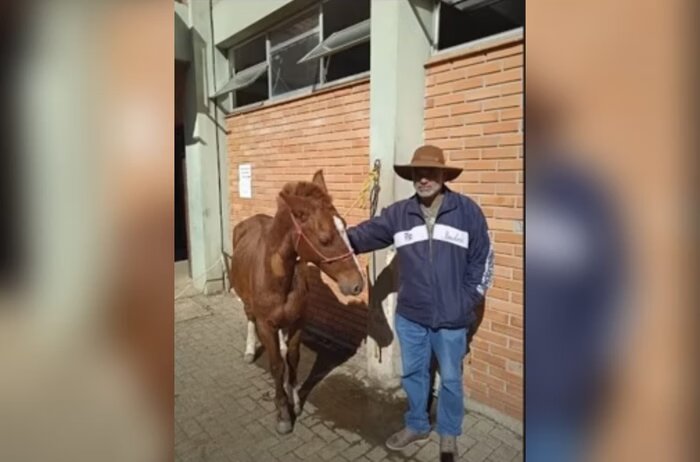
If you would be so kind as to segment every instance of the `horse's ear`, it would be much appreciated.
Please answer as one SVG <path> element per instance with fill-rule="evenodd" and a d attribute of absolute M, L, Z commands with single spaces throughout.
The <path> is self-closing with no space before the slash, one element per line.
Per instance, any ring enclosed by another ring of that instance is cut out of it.
<path fill-rule="evenodd" d="M 300 197 L 281 192 L 278 198 L 278 206 L 288 208 L 295 218 L 302 222 L 306 221 L 309 216 L 309 210 L 308 205 L 305 199 Z"/>
<path fill-rule="evenodd" d="M 327 190 L 323 174 L 323 171 L 324 170 L 320 169 L 314 174 L 312 182 L 318 186 L 327 194 Z"/>

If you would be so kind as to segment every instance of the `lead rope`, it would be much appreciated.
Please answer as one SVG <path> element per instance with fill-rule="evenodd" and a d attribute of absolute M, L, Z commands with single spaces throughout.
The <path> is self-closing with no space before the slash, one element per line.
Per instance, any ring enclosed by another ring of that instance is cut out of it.
<path fill-rule="evenodd" d="M 376 214 L 380 189 L 379 181 L 381 169 L 381 161 L 377 158 L 374 163 L 371 187 L 369 191 L 369 219 L 373 218 Z M 374 356 L 380 364 L 382 361 L 382 349 L 375 341 Z M 372 252 L 372 280 L 376 282 L 376 253 Z"/>

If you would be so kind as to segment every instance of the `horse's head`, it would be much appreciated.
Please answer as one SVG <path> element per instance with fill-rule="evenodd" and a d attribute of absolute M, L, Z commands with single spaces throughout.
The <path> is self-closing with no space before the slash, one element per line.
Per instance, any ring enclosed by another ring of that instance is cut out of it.
<path fill-rule="evenodd" d="M 302 260 L 312 262 L 331 278 L 337 282 L 343 295 L 358 295 L 363 289 L 364 282 L 358 262 L 352 250 L 345 230 L 346 224 L 333 205 L 325 184 L 322 170 L 318 170 L 314 176 L 312 182 L 287 183 L 279 195 L 279 207 L 289 209 L 293 227 L 293 242 L 298 255 Z"/>

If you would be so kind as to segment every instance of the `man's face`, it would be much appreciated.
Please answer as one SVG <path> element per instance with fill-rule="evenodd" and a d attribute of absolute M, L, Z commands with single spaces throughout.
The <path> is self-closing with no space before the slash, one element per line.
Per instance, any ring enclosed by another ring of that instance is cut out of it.
<path fill-rule="evenodd" d="M 438 168 L 417 168 L 413 170 L 413 181 L 415 190 L 419 197 L 426 198 L 434 196 L 442 189 L 443 183 L 443 171 Z"/>

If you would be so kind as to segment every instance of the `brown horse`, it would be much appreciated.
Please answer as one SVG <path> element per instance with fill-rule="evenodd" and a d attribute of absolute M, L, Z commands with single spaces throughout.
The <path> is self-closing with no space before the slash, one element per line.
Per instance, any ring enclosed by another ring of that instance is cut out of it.
<path fill-rule="evenodd" d="M 257 336 L 268 353 L 271 373 L 275 382 L 275 402 L 278 414 L 277 432 L 287 433 L 293 430 L 289 403 L 292 399 L 295 415 L 300 412 L 297 379 L 300 341 L 308 290 L 307 262 L 311 262 L 338 283 L 341 292 L 346 295 L 358 295 L 363 289 L 363 277 L 345 231 L 345 223 L 336 210 L 327 191 L 322 171 L 318 170 L 310 182 L 287 183 L 279 195 L 277 201 L 278 208 L 274 217 L 258 214 L 238 223 L 233 232 L 233 254 L 230 275 L 231 285 L 243 302 L 248 322 L 248 334 L 244 359 L 247 363 L 253 361 Z M 287 381 L 284 385 L 285 368 L 283 359 L 286 349 Z"/>

